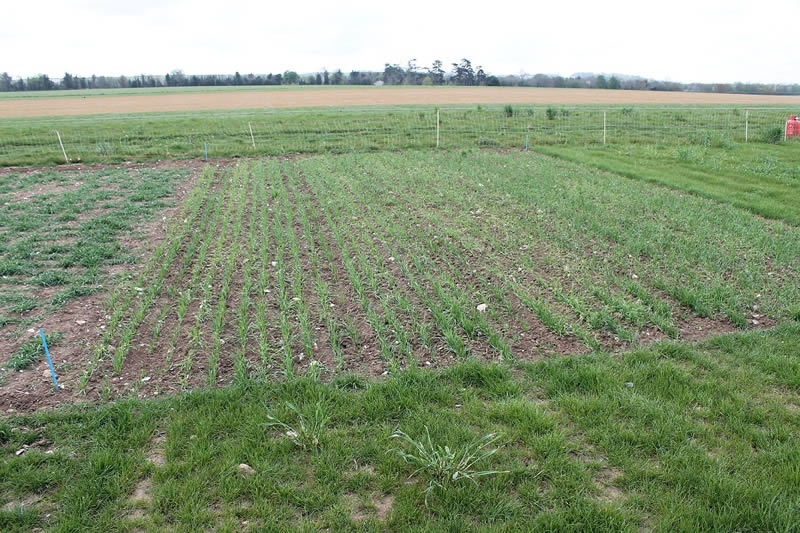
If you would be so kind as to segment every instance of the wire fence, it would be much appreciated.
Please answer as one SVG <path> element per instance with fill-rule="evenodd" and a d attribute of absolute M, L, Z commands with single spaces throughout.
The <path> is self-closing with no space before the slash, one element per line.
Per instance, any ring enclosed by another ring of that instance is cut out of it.
<path fill-rule="evenodd" d="M 798 110 L 787 108 L 721 108 L 701 107 L 683 108 L 621 107 L 605 108 L 554 106 L 473 107 L 368 109 L 327 111 L 294 111 L 280 110 L 89 116 L 73 116 L 54 118 L 9 119 L 0 123 L 0 166 L 70 162 L 115 162 L 132 159 L 211 157 L 232 157 L 252 155 L 418 149 L 425 148 L 516 147 L 562 144 L 603 144 L 644 143 L 723 145 L 733 143 L 782 141 L 785 121 Z"/>

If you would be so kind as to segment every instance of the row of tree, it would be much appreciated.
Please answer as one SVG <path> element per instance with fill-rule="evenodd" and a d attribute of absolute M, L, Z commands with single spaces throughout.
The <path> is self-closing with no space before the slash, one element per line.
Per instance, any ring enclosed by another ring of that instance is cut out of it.
<path fill-rule="evenodd" d="M 98 89 L 187 86 L 245 86 L 268 85 L 433 85 L 485 86 L 513 86 L 678 91 L 760 94 L 800 94 L 800 84 L 758 84 L 746 83 L 724 84 L 687 84 L 646 79 L 639 77 L 625 77 L 598 75 L 587 73 L 565 77 L 545 74 L 496 76 L 487 74 L 482 66 L 473 67 L 471 60 L 464 58 L 451 65 L 451 71 L 446 71 L 441 60 L 436 60 L 429 66 L 418 66 L 415 59 L 410 60 L 405 67 L 398 64 L 385 64 L 383 71 L 351 71 L 348 75 L 340 70 L 300 74 L 294 71 L 262 75 L 236 73 L 232 75 L 186 75 L 180 70 L 175 70 L 163 76 L 143 75 L 133 77 L 119 76 L 99 76 L 81 77 L 67 73 L 59 80 L 54 80 L 43 74 L 26 78 L 13 78 L 6 72 L 0 73 L 0 92 L 69 89 Z"/>

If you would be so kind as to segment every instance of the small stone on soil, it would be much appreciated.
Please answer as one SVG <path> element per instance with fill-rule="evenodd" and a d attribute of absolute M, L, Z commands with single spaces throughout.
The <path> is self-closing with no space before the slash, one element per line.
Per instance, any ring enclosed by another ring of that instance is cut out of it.
<path fill-rule="evenodd" d="M 476 307 L 477 311 L 481 312 L 485 312 L 487 308 L 487 304 L 481 304 Z"/>

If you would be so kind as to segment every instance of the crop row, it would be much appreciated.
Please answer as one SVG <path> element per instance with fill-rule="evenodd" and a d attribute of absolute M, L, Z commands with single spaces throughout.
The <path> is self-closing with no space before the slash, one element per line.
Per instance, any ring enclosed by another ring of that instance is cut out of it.
<path fill-rule="evenodd" d="M 168 387 L 181 388 L 277 375 L 350 371 L 381 374 L 409 365 L 434 366 L 469 357 L 513 361 L 557 353 L 619 348 L 660 338 L 696 338 L 712 332 L 772 323 L 792 315 L 798 297 L 798 236 L 795 227 L 759 219 L 739 210 L 532 154 L 385 154 L 248 161 L 223 169 L 208 168 L 141 275 L 111 295 L 109 327 L 86 372 L 85 385 L 98 365 L 129 380 L 155 373 Z"/>

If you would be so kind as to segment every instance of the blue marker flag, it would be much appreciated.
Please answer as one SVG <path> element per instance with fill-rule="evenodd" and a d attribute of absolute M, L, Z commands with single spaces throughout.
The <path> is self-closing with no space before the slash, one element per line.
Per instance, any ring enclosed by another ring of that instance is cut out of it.
<path fill-rule="evenodd" d="M 47 359 L 51 374 L 52 380 L 57 391 L 58 389 L 58 385 L 54 369 L 49 352 L 46 341 L 45 336 L 42 329 L 40 327 L 40 333 L 43 345 Z"/>

